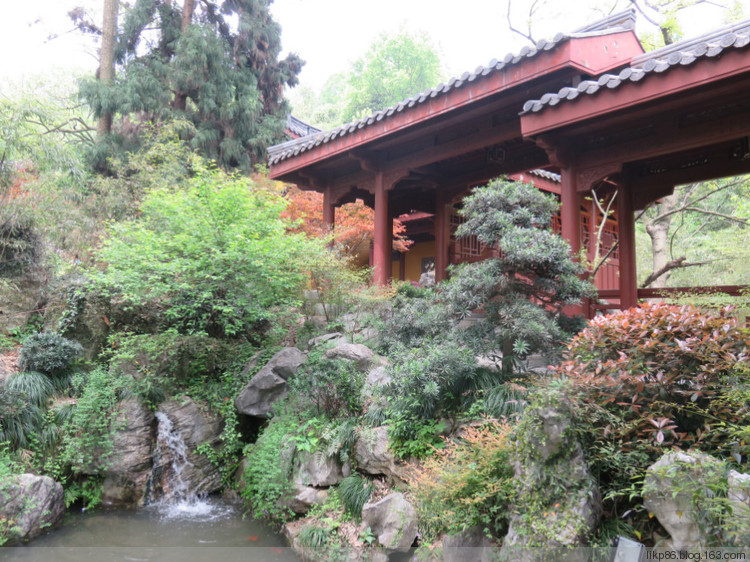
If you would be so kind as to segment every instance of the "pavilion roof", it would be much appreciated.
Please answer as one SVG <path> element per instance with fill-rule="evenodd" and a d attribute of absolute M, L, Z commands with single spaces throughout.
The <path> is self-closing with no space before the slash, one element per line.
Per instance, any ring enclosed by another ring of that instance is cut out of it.
<path fill-rule="evenodd" d="M 580 82 L 577 87 L 564 87 L 556 93 L 547 93 L 537 100 L 530 100 L 525 103 L 523 114 L 536 113 L 565 102 L 572 101 L 580 97 L 593 95 L 605 89 L 615 89 L 628 83 L 639 82 L 649 75 L 662 74 L 675 68 L 687 66 L 699 61 L 718 57 L 726 51 L 743 49 L 750 45 L 750 19 L 719 29 L 696 38 L 678 42 L 634 58 L 628 67 L 617 74 L 605 73 L 596 80 L 588 80 Z"/>
<path fill-rule="evenodd" d="M 473 72 L 468 72 L 445 83 L 406 99 L 393 106 L 377 111 L 366 117 L 340 126 L 328 131 L 319 132 L 269 147 L 269 164 L 273 165 L 332 141 L 373 125 L 431 100 L 449 93 L 488 75 L 506 70 L 510 67 L 531 59 L 545 52 L 554 50 L 563 43 L 572 39 L 603 36 L 626 31 L 633 31 L 635 22 L 635 10 L 629 9 L 570 33 L 560 33 L 550 40 L 540 40 L 533 46 L 525 46 L 517 53 L 509 53 L 502 60 L 494 59 L 485 66 L 480 66 Z"/>

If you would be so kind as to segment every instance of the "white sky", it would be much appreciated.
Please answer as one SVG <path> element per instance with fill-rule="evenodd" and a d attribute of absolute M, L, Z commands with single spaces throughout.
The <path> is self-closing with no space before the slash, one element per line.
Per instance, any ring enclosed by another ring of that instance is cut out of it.
<path fill-rule="evenodd" d="M 449 76 L 460 74 L 520 48 L 525 42 L 506 29 L 506 0 L 275 0 L 272 9 L 275 18 L 282 26 L 282 40 L 285 51 L 295 51 L 307 62 L 300 77 L 301 83 L 317 89 L 330 75 L 347 69 L 348 64 L 364 53 L 371 42 L 382 33 L 401 29 L 426 32 L 438 47 Z M 73 27 L 66 15 L 73 6 L 82 5 L 91 9 L 98 22 L 101 0 L 0 0 L 4 8 L 0 20 L 0 86 L 42 74 L 60 80 L 95 71 L 96 65 L 96 44 L 76 32 L 68 33 Z M 551 38 L 557 31 L 570 31 L 598 18 L 588 7 L 595 4 L 606 5 L 608 0 L 547 0 L 546 13 L 551 15 L 535 25 L 535 35 Z M 705 6 L 685 20 L 686 36 L 696 35 L 722 25 L 718 11 Z M 512 0 L 521 9 L 529 0 Z M 522 26 L 523 16 L 519 15 L 515 21 L 517 26 Z M 750 0 L 742 0 L 749 15 Z M 48 40 L 53 33 L 59 37 Z"/>

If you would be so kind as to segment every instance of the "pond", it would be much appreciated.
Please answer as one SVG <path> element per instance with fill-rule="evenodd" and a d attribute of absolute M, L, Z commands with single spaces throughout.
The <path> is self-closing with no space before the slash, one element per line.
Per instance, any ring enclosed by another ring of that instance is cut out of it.
<path fill-rule="evenodd" d="M 172 561 L 187 562 L 211 560 L 217 562 L 237 560 L 248 561 L 295 561 L 300 560 L 287 545 L 285 539 L 262 522 L 242 518 L 242 508 L 220 497 L 153 506 L 135 510 L 100 510 L 67 514 L 62 525 L 37 538 L 28 546 L 0 548 L 0 561 L 45 561 L 86 560 L 107 561 L 111 560 L 142 561 Z"/>

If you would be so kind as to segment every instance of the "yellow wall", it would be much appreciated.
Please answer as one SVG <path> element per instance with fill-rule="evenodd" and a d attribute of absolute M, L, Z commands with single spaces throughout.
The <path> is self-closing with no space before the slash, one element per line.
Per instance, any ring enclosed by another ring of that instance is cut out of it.
<path fill-rule="evenodd" d="M 405 280 L 410 281 L 419 281 L 421 274 L 421 266 L 423 258 L 435 258 L 436 253 L 434 241 L 415 243 L 406 254 Z M 394 260 L 392 274 L 393 279 L 399 279 L 399 262 Z"/>

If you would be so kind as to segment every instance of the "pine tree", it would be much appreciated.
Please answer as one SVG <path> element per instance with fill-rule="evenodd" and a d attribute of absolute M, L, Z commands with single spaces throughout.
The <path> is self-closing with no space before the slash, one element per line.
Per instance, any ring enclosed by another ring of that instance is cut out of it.
<path fill-rule="evenodd" d="M 266 146 L 284 140 L 283 131 L 288 107 L 281 94 L 285 85 L 294 86 L 303 63 L 294 53 L 281 60 L 280 26 L 273 20 L 269 11 L 271 0 L 226 0 L 222 2 L 186 0 L 181 3 L 170 0 L 137 0 L 125 8 L 117 37 L 115 55 L 118 71 L 113 83 L 90 80 L 81 85 L 81 95 L 91 105 L 96 118 L 109 113 L 122 118 L 108 141 L 115 146 L 137 140 L 138 124 L 144 122 L 158 123 L 175 118 L 185 119 L 194 125 L 189 135 L 192 146 L 224 167 L 246 169 L 265 158 Z"/>

